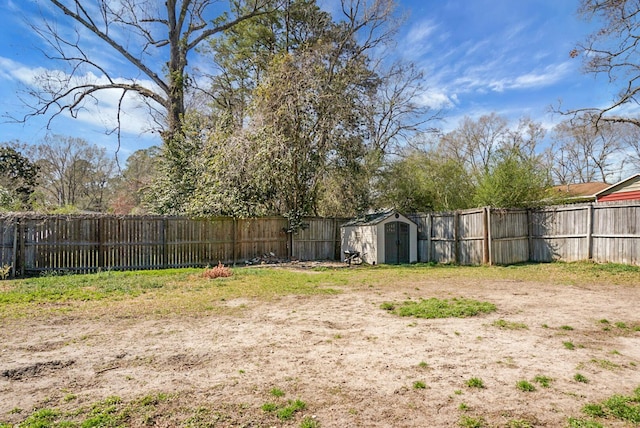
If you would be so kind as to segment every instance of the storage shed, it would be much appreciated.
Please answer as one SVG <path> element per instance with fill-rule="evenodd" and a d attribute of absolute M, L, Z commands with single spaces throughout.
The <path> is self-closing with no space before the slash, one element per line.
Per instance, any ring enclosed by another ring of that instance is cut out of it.
<path fill-rule="evenodd" d="M 343 224 L 341 228 L 341 250 L 343 255 L 345 251 L 356 251 L 360 252 L 362 260 L 369 264 L 399 264 L 416 262 L 418 258 L 417 251 L 417 225 L 411 220 L 394 210 L 386 210 L 365 215 Z"/>
<path fill-rule="evenodd" d="M 612 202 L 617 201 L 640 200 L 640 174 L 636 174 L 599 192 L 595 196 L 597 202 Z"/>

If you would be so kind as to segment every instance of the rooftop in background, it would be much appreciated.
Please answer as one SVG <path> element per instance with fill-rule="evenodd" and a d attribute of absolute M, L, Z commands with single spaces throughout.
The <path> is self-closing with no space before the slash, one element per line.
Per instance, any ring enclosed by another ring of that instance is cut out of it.
<path fill-rule="evenodd" d="M 595 195 L 603 190 L 609 188 L 610 184 L 599 182 L 589 182 L 591 183 L 569 184 L 554 186 L 552 189 L 554 196 L 572 198 L 595 197 Z"/>
<path fill-rule="evenodd" d="M 600 191 L 595 195 L 598 202 L 614 202 L 619 201 L 640 200 L 640 174 L 636 174 L 628 178 L 610 186 Z"/>

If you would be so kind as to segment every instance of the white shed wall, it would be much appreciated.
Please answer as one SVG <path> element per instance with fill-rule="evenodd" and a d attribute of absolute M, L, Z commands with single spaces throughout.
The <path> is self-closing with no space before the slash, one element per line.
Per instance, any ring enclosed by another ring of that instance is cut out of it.
<path fill-rule="evenodd" d="M 364 262 L 370 264 L 377 263 L 377 259 L 378 255 L 376 249 L 377 237 L 378 233 L 375 225 L 361 225 L 357 226 L 346 226 L 341 228 L 341 249 L 342 257 L 344 257 L 344 250 L 359 251 Z"/>

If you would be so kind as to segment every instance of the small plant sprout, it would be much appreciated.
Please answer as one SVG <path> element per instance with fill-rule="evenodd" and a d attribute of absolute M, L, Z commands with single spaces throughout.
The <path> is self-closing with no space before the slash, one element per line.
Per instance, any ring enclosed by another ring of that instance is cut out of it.
<path fill-rule="evenodd" d="M 425 369 L 429 367 L 428 363 L 424 361 L 421 361 L 418 365 L 418 367 Z"/>
<path fill-rule="evenodd" d="M 524 392 L 532 392 L 536 390 L 535 386 L 531 383 L 525 380 L 521 380 L 516 383 L 517 390 L 518 389 Z"/>
<path fill-rule="evenodd" d="M 426 386 L 425 382 L 421 381 L 415 381 L 413 384 L 413 388 L 416 389 L 425 389 L 426 387 Z"/>
<path fill-rule="evenodd" d="M 576 373 L 573 379 L 578 382 L 583 383 L 589 383 L 589 380 L 583 375 L 579 373 Z"/>
<path fill-rule="evenodd" d="M 570 341 L 566 341 L 564 342 L 563 343 L 564 347 L 569 350 L 573 350 L 575 349 L 575 345 L 571 342 Z"/>
<path fill-rule="evenodd" d="M 511 330 L 528 329 L 528 326 L 526 324 L 522 323 L 507 321 L 503 319 L 500 319 L 493 322 L 492 325 L 499 328 L 504 329 Z"/>
<path fill-rule="evenodd" d="M 484 388 L 484 384 L 482 380 L 482 379 L 474 377 L 474 378 L 469 379 L 466 383 L 467 386 L 471 388 L 477 388 L 481 389 Z"/>
<path fill-rule="evenodd" d="M 315 419 L 315 416 L 308 416 L 304 417 L 300 424 L 300 428 L 318 428 L 321 426 L 320 425 L 319 421 Z"/>
<path fill-rule="evenodd" d="M 262 410 L 266 412 L 272 412 L 276 410 L 277 409 L 277 405 L 273 403 L 266 403 L 261 406 Z"/>
<path fill-rule="evenodd" d="M 567 325 L 563 325 L 559 328 L 562 330 L 568 331 L 572 331 L 575 329 L 571 326 Z"/>
<path fill-rule="evenodd" d="M 463 415 L 459 421 L 459 425 L 463 428 L 482 428 L 486 426 L 486 421 L 481 417 L 472 417 L 467 415 Z"/>
<path fill-rule="evenodd" d="M 463 402 L 464 403 L 460 403 L 459 407 L 458 405 L 459 410 L 464 411 L 465 411 L 469 410 L 469 406 L 467 404 Z"/>
<path fill-rule="evenodd" d="M 285 392 L 279 388 L 275 387 L 270 390 L 270 394 L 275 397 L 283 397 L 285 394 Z"/>
<path fill-rule="evenodd" d="M 534 377 L 533 381 L 539 384 L 541 387 L 546 388 L 550 387 L 550 383 L 554 380 L 553 379 L 546 376 L 538 375 Z"/>

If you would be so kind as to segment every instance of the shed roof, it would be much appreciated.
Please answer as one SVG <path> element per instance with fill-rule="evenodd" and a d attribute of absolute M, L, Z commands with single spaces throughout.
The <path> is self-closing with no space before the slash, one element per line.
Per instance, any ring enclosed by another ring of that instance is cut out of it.
<path fill-rule="evenodd" d="M 383 210 L 377 211 L 365 214 L 354 219 L 342 225 L 343 227 L 348 226 L 357 226 L 376 225 L 397 213 L 397 211 L 393 209 L 387 209 Z"/>

